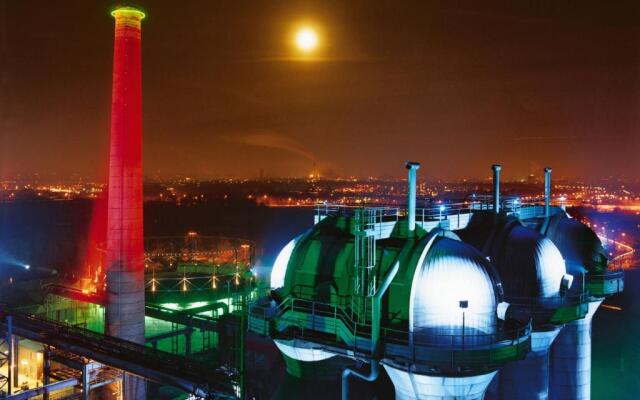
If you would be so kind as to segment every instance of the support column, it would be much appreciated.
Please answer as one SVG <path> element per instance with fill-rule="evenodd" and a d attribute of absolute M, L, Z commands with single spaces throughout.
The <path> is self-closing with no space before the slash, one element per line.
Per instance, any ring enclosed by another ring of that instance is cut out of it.
<path fill-rule="evenodd" d="M 591 400 L 591 337 L 592 318 L 602 301 L 598 301 L 589 303 L 589 311 L 584 319 L 574 321 L 565 325 L 552 347 L 551 356 L 550 399 L 555 400 Z"/>
<path fill-rule="evenodd" d="M 13 337 L 12 316 L 6 316 L 7 326 L 7 334 L 6 341 L 8 350 L 7 353 L 7 392 L 10 396 L 12 394 L 13 380 L 14 368 L 13 345 Z"/>
<path fill-rule="evenodd" d="M 92 363 L 87 363 L 83 365 L 82 374 L 82 400 L 89 400 L 90 394 L 90 383 L 91 369 Z"/>
<path fill-rule="evenodd" d="M 187 330 L 185 333 L 185 355 L 187 355 L 187 356 L 191 354 L 191 342 L 192 334 L 191 330 Z"/>
<path fill-rule="evenodd" d="M 50 353 L 49 349 L 45 346 L 43 350 L 43 386 L 49 385 L 50 381 Z M 43 400 L 49 400 L 49 392 L 47 389 L 43 394 Z"/>
<path fill-rule="evenodd" d="M 11 339 L 12 345 L 11 343 L 12 351 L 11 353 L 12 357 L 11 364 L 13 384 L 14 387 L 20 387 L 19 376 L 19 339 L 16 335 L 12 335 Z"/>
<path fill-rule="evenodd" d="M 502 400 L 547 400 L 549 397 L 549 375 L 550 347 L 560 331 L 560 327 L 556 327 L 550 331 L 538 332 L 532 332 L 532 347 L 531 351 L 524 360 L 519 361 L 508 364 L 500 370 L 498 386 L 498 398 Z"/>

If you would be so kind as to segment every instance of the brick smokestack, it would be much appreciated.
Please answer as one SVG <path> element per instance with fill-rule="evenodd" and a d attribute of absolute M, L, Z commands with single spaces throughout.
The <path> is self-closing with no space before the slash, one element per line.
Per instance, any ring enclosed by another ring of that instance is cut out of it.
<path fill-rule="evenodd" d="M 144 345 L 144 260 L 143 239 L 142 148 L 141 87 L 141 21 L 145 16 L 143 12 L 131 7 L 121 7 L 112 12 L 115 22 L 115 30 L 110 143 L 108 194 L 106 273 L 107 291 L 106 322 L 105 329 L 107 334 Z M 125 400 L 146 398 L 145 382 L 141 379 L 125 374 L 121 392 Z"/>

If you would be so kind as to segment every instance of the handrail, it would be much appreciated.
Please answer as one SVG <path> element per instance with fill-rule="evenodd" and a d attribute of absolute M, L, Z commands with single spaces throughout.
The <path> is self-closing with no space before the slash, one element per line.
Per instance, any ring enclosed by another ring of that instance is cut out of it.
<path fill-rule="evenodd" d="M 539 306 L 543 308 L 558 308 L 570 305 L 575 305 L 588 302 L 589 294 L 586 290 L 584 290 L 577 294 L 573 294 L 557 295 L 548 297 L 524 296 L 515 296 L 505 295 L 505 299 L 510 305 L 531 306 Z"/>
<path fill-rule="evenodd" d="M 420 207 L 416 208 L 416 221 L 421 223 L 444 220 L 453 215 L 458 215 L 471 214 L 478 211 L 488 211 L 493 210 L 493 200 L 492 196 L 476 196 L 467 201 L 454 203 L 442 202 L 437 202 L 427 207 Z M 372 214 L 381 221 L 386 217 L 398 217 L 406 215 L 406 209 L 403 207 L 378 205 L 374 206 L 362 205 L 348 205 L 327 203 L 325 202 L 316 204 L 316 219 L 320 220 L 327 216 L 353 216 L 358 209 L 362 209 L 371 210 Z M 520 198 L 515 196 L 504 196 L 500 203 L 500 209 L 510 213 L 520 213 L 525 210 L 534 211 L 530 213 L 530 217 L 539 217 L 545 215 L 544 204 L 533 202 L 532 203 L 522 202 Z"/>
<path fill-rule="evenodd" d="M 289 323 L 290 327 L 300 327 L 305 322 L 309 321 L 308 316 L 300 317 L 285 315 L 289 310 L 302 312 L 308 315 L 319 317 L 326 317 L 341 321 L 353 336 L 367 339 L 371 338 L 371 325 L 353 321 L 348 314 L 338 306 L 331 304 L 298 299 L 289 296 L 275 308 L 276 312 L 268 313 L 269 307 L 262 307 L 262 315 L 266 320 L 278 319 Z M 512 329 L 500 329 L 495 333 L 485 333 L 473 332 L 465 335 L 472 343 L 476 342 L 487 343 L 497 343 L 505 341 L 511 341 L 529 334 L 531 330 L 531 322 L 523 326 Z M 386 327 L 381 327 L 381 336 L 386 343 L 409 344 L 409 331 Z M 439 333 L 429 335 L 438 339 L 431 341 L 424 341 L 418 340 L 413 344 L 418 346 L 439 347 L 447 348 L 441 343 L 456 342 L 453 340 L 446 341 L 441 339 L 460 337 L 459 333 Z M 293 332 L 293 337 L 300 337 L 309 334 L 308 330 L 299 329 L 299 333 Z M 253 315 L 262 306 L 254 306 L 252 310 Z M 354 340 L 354 350 L 358 350 L 357 340 Z M 483 337 L 485 340 L 476 340 Z M 337 329 L 337 325 L 332 328 Z M 486 344 L 481 347 L 486 348 Z"/>

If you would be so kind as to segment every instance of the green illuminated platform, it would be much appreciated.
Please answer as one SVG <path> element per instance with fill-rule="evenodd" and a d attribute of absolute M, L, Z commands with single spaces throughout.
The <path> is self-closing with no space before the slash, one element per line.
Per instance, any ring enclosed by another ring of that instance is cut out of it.
<path fill-rule="evenodd" d="M 438 344 L 420 343 L 410 343 L 410 336 L 409 332 L 383 328 L 381 358 L 383 362 L 392 366 L 435 375 L 471 375 L 481 372 L 492 371 L 507 363 L 524 359 L 531 348 L 531 324 L 525 324 L 513 330 L 502 330 L 500 335 L 469 334 L 467 338 L 468 342 L 466 346 L 458 336 L 439 337 Z M 266 303 L 253 306 L 249 318 L 249 329 L 256 333 L 299 345 L 306 343 L 317 347 L 319 344 L 324 351 L 338 355 L 363 359 L 371 359 L 371 326 L 357 323 L 349 318 L 341 308 L 330 304 L 297 299 L 289 297 L 283 301 L 278 308 L 272 308 Z M 286 366 L 296 364 L 292 369 L 303 367 L 305 363 L 289 362 Z M 322 368 L 321 363 L 313 368 Z M 476 343 L 487 343 L 480 346 Z M 449 341 L 450 345 L 442 344 Z"/>
<path fill-rule="evenodd" d="M 587 277 L 587 285 L 589 293 L 593 296 L 598 297 L 604 297 L 613 295 L 622 292 L 624 288 L 624 273 L 621 271 L 613 271 L 598 275 L 589 274 Z"/>

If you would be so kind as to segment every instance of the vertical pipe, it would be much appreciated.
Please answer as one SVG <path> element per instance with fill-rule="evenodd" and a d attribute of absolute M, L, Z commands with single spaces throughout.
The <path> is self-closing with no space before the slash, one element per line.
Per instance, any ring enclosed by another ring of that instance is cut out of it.
<path fill-rule="evenodd" d="M 50 374 L 51 370 L 50 365 L 51 367 L 50 358 L 50 350 L 46 345 L 43 350 L 43 386 L 48 386 L 50 383 Z M 45 390 L 43 394 L 43 400 L 49 400 L 49 390 Z"/>
<path fill-rule="evenodd" d="M 12 365 L 13 373 L 12 371 L 13 379 L 13 383 L 14 387 L 19 387 L 20 385 L 19 375 L 20 371 L 19 372 L 20 349 L 20 345 L 18 336 L 12 335 Z"/>
<path fill-rule="evenodd" d="M 13 351 L 13 339 L 12 320 L 12 316 L 6 316 L 7 324 L 7 335 L 6 339 L 8 350 L 8 361 L 7 384 L 8 388 L 7 391 L 8 395 L 12 395 L 12 391 L 13 381 L 12 382 L 13 374 L 14 362 Z"/>
<path fill-rule="evenodd" d="M 380 366 L 378 349 L 381 332 L 381 302 L 391 283 L 395 278 L 398 272 L 400 265 L 399 261 L 396 261 L 387 273 L 378 290 L 374 296 L 372 304 L 371 344 L 371 352 L 370 371 L 367 376 L 349 368 L 345 369 L 342 374 L 341 397 L 342 400 L 349 400 L 349 388 L 348 384 L 350 375 L 353 375 L 368 382 L 376 380 L 379 375 Z"/>
<path fill-rule="evenodd" d="M 90 390 L 90 369 L 91 363 L 87 363 L 83 365 L 82 372 L 82 400 L 89 400 Z"/>
<path fill-rule="evenodd" d="M 134 7 L 119 7 L 111 13 L 115 21 L 110 146 L 109 162 L 106 261 L 107 302 L 105 316 L 105 334 L 141 344 L 145 344 L 144 331 L 144 268 L 142 194 L 142 114 L 141 61 L 141 21 L 146 15 Z M 124 400 L 145 399 L 144 380 L 125 373 L 122 386 Z"/>
<path fill-rule="evenodd" d="M 493 205 L 494 211 L 497 215 L 500 211 L 500 173 L 502 166 L 499 164 L 492 164 L 493 176 L 493 196 L 494 203 Z"/>
<path fill-rule="evenodd" d="M 408 229 L 407 236 L 413 236 L 415 231 L 416 221 L 416 197 L 417 171 L 420 167 L 420 163 L 416 162 L 411 162 L 406 162 L 406 167 L 408 171 L 408 197 L 407 201 L 408 205 L 408 215 L 407 220 L 408 222 L 407 231 Z"/>
<path fill-rule="evenodd" d="M 501 368 L 499 376 L 499 400 L 505 400 L 519 399 L 526 400 L 547 400 L 549 395 L 549 377 L 550 349 L 553 342 L 560 330 L 558 326 L 548 331 L 532 332 L 531 352 L 527 354 L 526 359 L 510 363 Z"/>
<path fill-rule="evenodd" d="M 552 169 L 549 167 L 545 167 L 544 170 L 545 177 L 544 186 L 545 208 L 545 216 L 548 217 L 550 216 L 550 207 L 551 185 L 551 175 Z"/>

